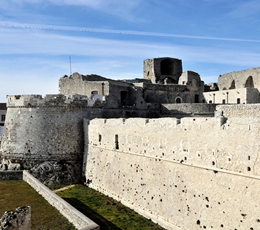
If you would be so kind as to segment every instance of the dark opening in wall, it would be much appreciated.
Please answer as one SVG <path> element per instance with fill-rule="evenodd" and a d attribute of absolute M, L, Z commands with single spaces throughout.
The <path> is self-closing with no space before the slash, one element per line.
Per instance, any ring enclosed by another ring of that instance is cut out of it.
<path fill-rule="evenodd" d="M 246 81 L 245 86 L 245 88 L 254 88 L 254 84 L 252 76 L 249 76 Z"/>
<path fill-rule="evenodd" d="M 117 133 L 115 136 L 115 149 L 119 149 L 118 135 Z"/>
<path fill-rule="evenodd" d="M 99 133 L 99 142 L 101 142 L 102 138 L 102 137 Z"/>
<path fill-rule="evenodd" d="M 222 104 L 225 104 L 225 99 L 223 99 L 222 102 Z"/>
<path fill-rule="evenodd" d="M 235 83 L 235 81 L 233 80 L 229 89 L 235 89 L 236 88 Z"/>
<path fill-rule="evenodd" d="M 181 103 L 181 98 L 178 97 L 177 99 L 176 97 L 176 101 L 175 99 L 176 103 Z"/>
<path fill-rule="evenodd" d="M 212 104 L 212 100 L 209 100 L 209 104 Z"/>
<path fill-rule="evenodd" d="M 198 103 L 199 103 L 199 94 L 195 94 L 195 101 L 193 102 Z"/>
<path fill-rule="evenodd" d="M 99 91 L 95 90 L 91 92 L 92 97 L 93 96 L 98 94 L 98 92 Z"/>
<path fill-rule="evenodd" d="M 173 60 L 169 59 L 165 59 L 161 61 L 161 67 L 160 65 L 161 75 L 175 75 L 174 62 Z"/>
<path fill-rule="evenodd" d="M 122 91 L 120 92 L 121 100 L 121 105 L 124 105 L 122 106 L 126 105 L 127 99 L 127 95 L 128 95 L 127 91 Z"/>
<path fill-rule="evenodd" d="M 251 171 L 251 168 L 249 167 L 247 167 L 247 171 Z"/>

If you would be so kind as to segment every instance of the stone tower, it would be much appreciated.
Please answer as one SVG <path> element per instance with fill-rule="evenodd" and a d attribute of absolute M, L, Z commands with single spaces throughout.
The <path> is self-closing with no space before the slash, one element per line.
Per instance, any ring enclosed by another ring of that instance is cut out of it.
<path fill-rule="evenodd" d="M 181 76 L 182 72 L 182 62 L 180 59 L 165 57 L 161 58 L 148 59 L 144 60 L 143 75 L 144 79 L 152 80 L 151 81 L 152 83 L 167 84 L 178 84 L 179 77 Z"/>

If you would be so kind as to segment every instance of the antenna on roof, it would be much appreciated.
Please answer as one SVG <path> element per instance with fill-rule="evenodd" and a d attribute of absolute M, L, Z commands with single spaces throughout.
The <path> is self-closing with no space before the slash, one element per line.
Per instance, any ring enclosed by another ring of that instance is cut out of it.
<path fill-rule="evenodd" d="M 70 75 L 72 75 L 71 60 L 71 56 L 69 56 L 70 68 Z"/>

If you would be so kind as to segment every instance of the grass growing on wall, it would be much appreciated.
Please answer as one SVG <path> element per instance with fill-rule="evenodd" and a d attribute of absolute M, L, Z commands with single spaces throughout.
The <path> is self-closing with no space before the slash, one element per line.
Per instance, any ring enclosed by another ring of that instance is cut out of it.
<path fill-rule="evenodd" d="M 0 180 L 0 219 L 5 212 L 10 210 L 14 211 L 17 207 L 27 206 L 31 206 L 31 229 L 34 230 L 72 230 L 76 229 L 72 224 L 68 222 L 66 218 L 64 217 L 53 207 L 40 195 L 29 185 L 25 181 L 7 180 Z"/>
<path fill-rule="evenodd" d="M 141 216 L 132 210 L 124 206 L 119 202 L 117 203 L 110 198 L 92 189 L 82 185 L 75 185 L 75 186 L 66 190 L 60 191 L 56 193 L 95 222 L 100 225 L 101 229 L 110 229 L 117 230 L 115 229 L 132 230 L 156 230 L 163 229 L 149 220 Z M 109 203 L 111 200 L 114 204 Z"/>

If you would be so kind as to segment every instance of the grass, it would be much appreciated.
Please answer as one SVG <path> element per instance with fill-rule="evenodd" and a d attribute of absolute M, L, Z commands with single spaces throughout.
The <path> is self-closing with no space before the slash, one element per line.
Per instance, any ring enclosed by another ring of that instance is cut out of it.
<path fill-rule="evenodd" d="M 115 230 L 119 229 L 128 230 L 157 230 L 164 229 L 159 226 L 151 221 L 141 216 L 134 211 L 124 206 L 119 202 L 114 205 L 107 204 L 107 200 L 114 200 L 92 189 L 82 185 L 76 185 L 73 187 L 56 193 L 68 202 L 95 222 L 100 225 L 101 229 L 111 229 Z"/>
<path fill-rule="evenodd" d="M 27 183 L 23 181 L 9 180 L 0 180 L 0 186 L 1 190 L 0 195 L 0 218 L 4 213 L 5 211 L 14 210 L 18 207 L 25 206 L 31 206 L 31 229 L 36 230 L 72 230 L 76 229 L 72 224 L 68 222 L 66 218 L 64 217 L 53 207 L 40 195 L 31 187 Z"/>

